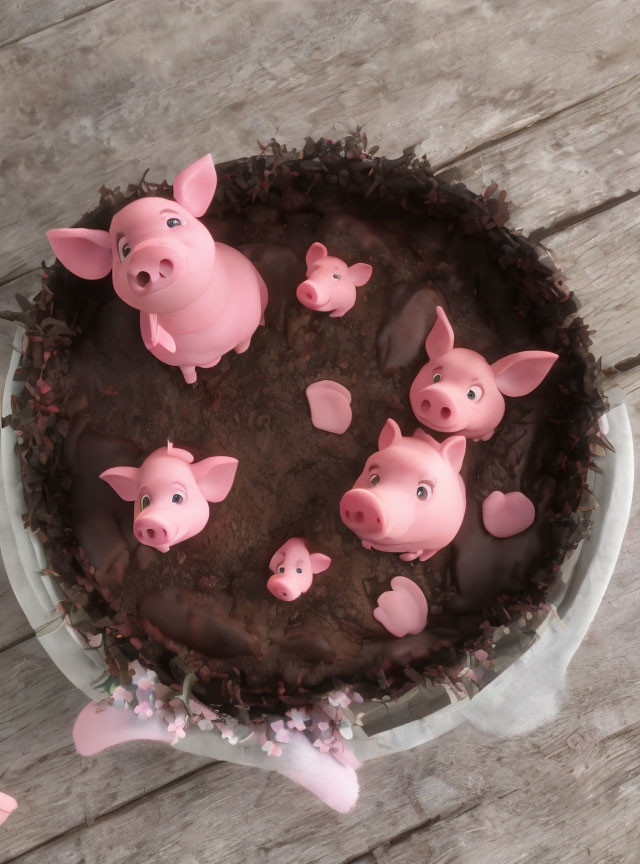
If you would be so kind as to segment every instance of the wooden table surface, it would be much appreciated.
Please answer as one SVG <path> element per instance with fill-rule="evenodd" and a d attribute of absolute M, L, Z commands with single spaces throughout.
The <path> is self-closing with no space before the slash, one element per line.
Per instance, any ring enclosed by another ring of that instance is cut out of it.
<path fill-rule="evenodd" d="M 640 0 L 470 0 L 466 4 L 433 0 L 86 0 L 5 0 L 0 10 L 0 132 L 1 137 L 0 286 L 2 304 L 37 287 L 39 261 L 51 259 L 44 230 L 68 224 L 96 203 L 98 186 L 136 181 L 147 167 L 160 180 L 211 149 L 217 162 L 256 151 L 256 138 L 301 145 L 306 135 L 339 137 L 358 123 L 390 157 L 412 143 L 440 170 L 479 190 L 493 179 L 509 191 L 513 225 L 550 246 L 594 331 L 593 350 L 608 368 L 640 351 L 640 76 L 639 55 Z M 556 720 L 528 736 L 497 741 L 465 726 L 406 754 L 367 764 L 361 771 L 361 801 L 353 813 L 338 817 L 309 795 L 276 775 L 183 755 L 157 744 L 128 745 L 88 760 L 75 754 L 71 737 L 72 722 L 86 700 L 55 668 L 33 636 L 3 573 L 0 577 L 0 788 L 18 798 L 21 807 L 0 830 L 0 861 L 27 864 L 166 864 L 254 864 L 411 864 L 415 862 L 635 864 L 640 860 L 640 592 L 638 582 L 640 506 L 636 498 L 619 563 L 594 623 L 569 670 L 564 706 Z M 637 442 L 640 414 L 640 366 L 607 377 L 612 401 L 626 400 Z M 4 369 L 12 328 L 3 323 L 0 342 Z"/>

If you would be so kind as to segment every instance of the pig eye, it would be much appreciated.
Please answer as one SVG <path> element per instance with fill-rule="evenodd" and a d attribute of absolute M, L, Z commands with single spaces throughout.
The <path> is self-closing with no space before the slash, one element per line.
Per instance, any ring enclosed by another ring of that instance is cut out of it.
<path fill-rule="evenodd" d="M 433 491 L 431 486 L 427 483 L 423 483 L 417 487 L 416 494 L 419 500 L 425 501 L 430 499 Z"/>
<path fill-rule="evenodd" d="M 296 568 L 296 573 L 302 573 L 302 569 L 300 568 Z"/>
<path fill-rule="evenodd" d="M 151 501 L 150 497 L 147 493 L 147 495 L 143 495 L 140 501 L 140 509 L 141 511 L 148 507 L 150 505 Z"/>
<path fill-rule="evenodd" d="M 481 387 L 477 385 L 475 385 L 468 390 L 466 395 L 469 400 L 474 401 L 479 401 L 483 395 L 483 391 Z"/>
<path fill-rule="evenodd" d="M 433 376 L 433 382 L 436 383 L 437 383 L 441 381 L 442 377 L 441 373 L 435 373 Z"/>
<path fill-rule="evenodd" d="M 286 567 L 282 566 L 278 568 L 278 572 L 283 573 L 285 572 L 285 568 Z"/>
<path fill-rule="evenodd" d="M 182 224 L 180 219 L 179 219 L 175 217 L 172 217 L 168 219 L 166 224 L 170 228 L 176 227 Z"/>
<path fill-rule="evenodd" d="M 131 252 L 131 246 L 127 243 L 123 243 L 120 249 L 120 260 L 124 260 Z"/>
<path fill-rule="evenodd" d="M 340 279 L 340 273 L 334 273 L 333 276 L 334 279 Z"/>
<path fill-rule="evenodd" d="M 173 494 L 171 501 L 176 504 L 180 504 L 183 502 L 184 498 L 182 494 L 176 492 L 176 493 Z"/>
<path fill-rule="evenodd" d="M 375 486 L 379 484 L 380 480 L 381 479 L 379 474 L 372 474 L 369 479 L 369 485 L 371 486 Z"/>

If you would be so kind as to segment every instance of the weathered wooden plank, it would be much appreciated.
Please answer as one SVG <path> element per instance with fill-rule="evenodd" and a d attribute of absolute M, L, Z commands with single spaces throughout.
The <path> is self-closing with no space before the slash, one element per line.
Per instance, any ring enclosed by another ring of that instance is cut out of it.
<path fill-rule="evenodd" d="M 440 165 L 473 147 L 536 122 L 626 80 L 637 71 L 635 43 L 627 35 L 640 27 L 640 7 L 611 0 L 597 0 L 587 5 L 577 0 L 542 7 L 532 0 L 515 0 L 506 16 L 502 7 L 474 0 L 462 11 L 435 0 L 373 0 L 364 7 L 333 0 L 321 4 L 302 0 L 293 8 L 283 0 L 264 5 L 259 0 L 183 3 L 178 14 L 174 0 L 117 0 L 88 13 L 0 51 L 0 76 L 3 81 L 0 122 L 4 131 L 4 204 L 0 217 L 0 232 L 4 247 L 0 277 L 20 273 L 50 254 L 43 232 L 50 226 L 68 224 L 94 204 L 96 187 L 136 180 L 148 166 L 155 177 L 171 176 L 190 159 L 211 149 L 219 161 L 256 150 L 255 138 L 267 139 L 277 131 L 280 140 L 298 145 L 307 134 L 337 136 L 357 122 L 366 124 L 370 139 L 392 156 L 411 143 Z"/>
<path fill-rule="evenodd" d="M 63 21 L 68 20 L 107 3 L 112 0 L 67 0 L 47 0 L 46 4 L 39 0 L 12 0 L 3 4 L 2 13 L 0 20 L 0 48 L 17 42 L 29 36 Z"/>
<path fill-rule="evenodd" d="M 561 219 L 568 219 L 628 192 L 640 190 L 640 75 L 609 89 L 601 94 L 495 143 L 489 148 L 457 161 L 443 172 L 449 178 L 462 179 L 471 189 L 479 189 L 494 181 L 507 190 L 510 203 L 511 225 L 527 234 L 535 229 L 547 228 Z"/>
<path fill-rule="evenodd" d="M 71 737 L 73 721 L 88 700 L 53 665 L 35 638 L 0 654 L 0 787 L 19 800 L 19 809 L 3 827 L 0 858 L 3 862 L 71 828 L 91 822 L 97 815 L 118 807 L 201 767 L 212 765 L 210 761 L 178 752 L 161 744 L 128 745 L 108 751 L 94 758 L 82 758 L 75 751 Z M 62 859 L 41 857 L 40 861 Z"/>
<path fill-rule="evenodd" d="M 28 638 L 33 632 L 13 593 L 2 561 L 0 559 L 0 657 L 4 649 Z"/>

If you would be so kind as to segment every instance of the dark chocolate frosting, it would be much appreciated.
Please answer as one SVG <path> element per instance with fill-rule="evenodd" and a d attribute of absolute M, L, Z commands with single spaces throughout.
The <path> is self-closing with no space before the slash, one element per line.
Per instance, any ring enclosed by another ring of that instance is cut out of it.
<path fill-rule="evenodd" d="M 27 381 L 45 380 L 53 391 L 35 399 L 28 389 L 14 405 L 13 426 L 22 430 L 21 449 L 29 521 L 45 542 L 51 565 L 74 605 L 83 607 L 101 633 L 115 674 L 134 655 L 178 685 L 189 670 L 197 674 L 195 691 L 201 700 L 235 711 L 277 711 L 341 680 L 372 696 L 401 692 L 419 672 L 447 665 L 465 645 L 491 644 L 486 624 L 506 623 L 510 604 L 539 604 L 567 550 L 585 533 L 585 518 L 577 512 L 590 459 L 589 432 L 602 405 L 586 330 L 558 273 L 540 262 L 536 247 L 505 228 L 504 197 L 478 196 L 434 179 L 427 162 L 408 155 L 394 161 L 369 157 L 354 138 L 346 143 L 308 142 L 302 154 L 280 150 L 218 166 L 219 187 L 205 222 L 216 240 L 238 247 L 254 262 L 270 290 L 265 326 L 258 329 L 246 354 L 225 356 L 215 369 L 199 369 L 197 385 L 186 385 L 179 370 L 161 364 L 142 346 L 137 313 L 115 296 L 109 279 L 85 282 L 55 264 L 34 310 L 25 313 L 33 337 L 22 365 Z M 410 383 L 426 359 L 424 344 L 438 305 L 444 306 L 460 346 L 480 351 L 490 363 L 508 353 L 531 348 L 560 354 L 547 379 L 529 396 L 507 400 L 506 416 L 489 442 L 469 442 L 462 472 L 469 496 L 465 520 L 454 542 L 425 563 L 404 564 L 395 555 L 366 550 L 341 521 L 337 503 L 359 474 L 385 420 L 392 416 L 407 435 L 417 427 L 408 399 Z M 213 505 L 206 530 L 164 554 L 136 543 L 132 533 L 132 504 L 123 501 L 97 476 L 109 466 L 136 465 L 168 439 L 196 456 L 229 455 L 240 460 L 236 480 L 226 501 Z M 304 252 L 315 239 L 349 264 L 364 260 L 374 268 L 352 311 L 337 320 L 298 304 L 294 290 L 305 274 Z M 316 576 L 310 591 L 291 604 L 276 600 L 265 588 L 272 552 L 293 535 L 333 558 L 330 570 Z M 426 632 L 396 640 L 371 616 L 377 598 L 400 573 L 420 585 L 431 607 Z M 532 527 L 512 539 L 494 539 L 481 525 L 481 500 L 493 490 L 521 490 L 535 502 L 537 517 Z M 304 388 L 327 377 L 344 385 L 352 394 L 353 424 L 341 437 L 312 427 Z M 125 195 L 104 190 L 100 206 L 81 221 L 85 227 L 107 228 L 114 211 L 142 194 L 170 195 L 170 186 L 142 184 Z"/>

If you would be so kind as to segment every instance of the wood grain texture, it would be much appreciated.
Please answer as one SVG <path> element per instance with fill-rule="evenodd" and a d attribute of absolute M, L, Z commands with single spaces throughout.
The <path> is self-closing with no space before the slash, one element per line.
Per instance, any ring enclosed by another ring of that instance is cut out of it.
<path fill-rule="evenodd" d="M 479 190 L 494 181 L 507 190 L 512 227 L 527 234 L 534 230 L 545 232 L 560 220 L 569 220 L 612 199 L 630 192 L 640 192 L 640 75 L 596 96 L 498 142 L 493 146 L 457 161 L 442 172 L 450 179 L 461 179 L 472 189 Z"/>
<path fill-rule="evenodd" d="M 293 6 L 285 0 L 231 2 L 226 0 L 117 0 L 0 51 L 0 123 L 4 131 L 1 279 L 31 268 L 50 252 L 43 232 L 49 227 L 70 224 L 94 204 L 98 185 L 136 181 L 149 166 L 155 178 L 172 177 L 189 160 L 212 149 L 218 161 L 256 151 L 256 137 L 268 140 L 276 131 L 280 140 L 298 146 L 307 134 L 337 137 L 357 122 L 366 125 L 370 140 L 391 156 L 413 143 L 439 165 L 474 147 L 532 124 L 630 78 L 637 70 L 637 48 L 633 35 L 640 27 L 640 9 L 636 2 L 566 0 L 558 4 L 519 0 L 508 4 L 473 0 L 462 9 L 436 0 L 373 0 L 365 5 L 339 0 L 301 0 Z"/>
<path fill-rule="evenodd" d="M 65 0 L 48 0 L 44 2 L 40 0 L 5 0 L 2 4 L 2 14 L 0 18 L 0 49 L 57 24 L 112 1 L 110 0 Z"/>
<path fill-rule="evenodd" d="M 88 701 L 55 667 L 34 637 L 24 643 L 0 654 L 0 789 L 10 792 L 19 802 L 19 809 L 3 827 L 0 849 L 0 862 L 6 861 L 26 850 L 79 825 L 88 825 L 100 814 L 122 807 L 130 801 L 213 762 L 178 752 L 162 744 L 124 745 L 92 758 L 82 758 L 75 751 L 71 736 L 74 719 Z M 41 861 L 48 860 L 57 863 L 58 859 L 41 857 Z"/>

